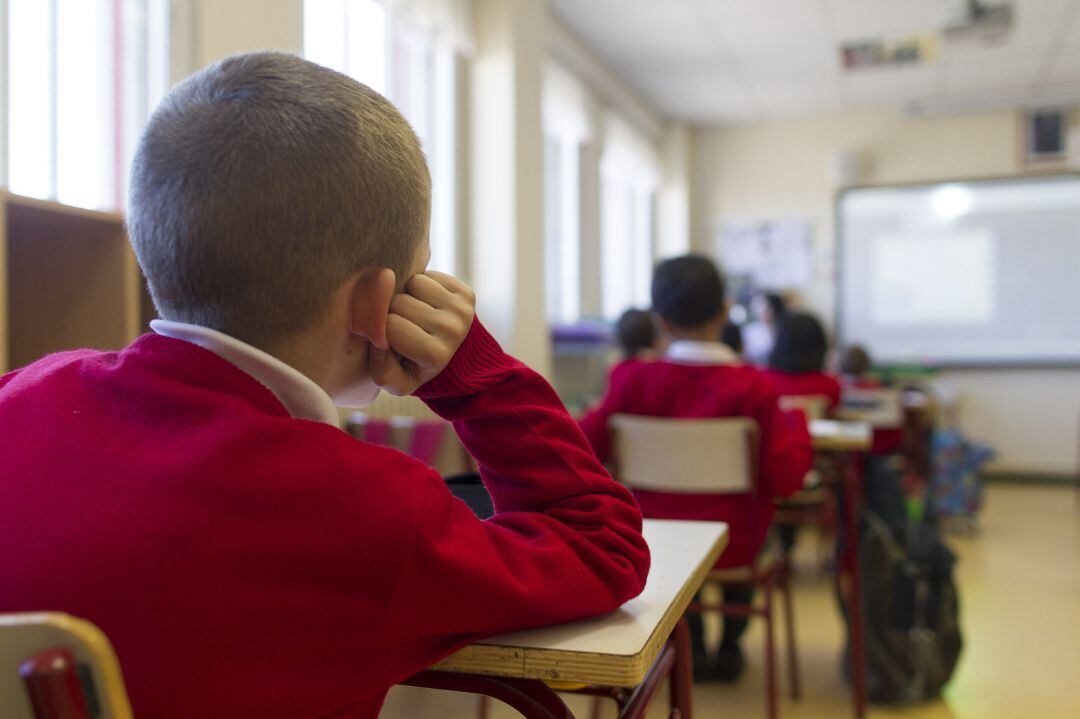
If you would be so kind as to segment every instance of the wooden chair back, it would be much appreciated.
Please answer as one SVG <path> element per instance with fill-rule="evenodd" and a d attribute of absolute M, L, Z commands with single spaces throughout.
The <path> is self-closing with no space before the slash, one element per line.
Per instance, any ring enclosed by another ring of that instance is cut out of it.
<path fill-rule="evenodd" d="M 616 479 L 632 489 L 680 493 L 737 494 L 752 491 L 758 469 L 759 430 L 755 421 L 743 417 L 696 419 L 682 419 L 616 414 L 608 422 L 613 435 Z"/>
<path fill-rule="evenodd" d="M 59 612 L 0 614 L 0 713 L 6 719 L 131 719 L 132 715 L 117 657 L 106 636 L 90 622 Z"/>
<path fill-rule="evenodd" d="M 845 388 L 843 392 L 841 406 L 837 413 L 839 419 L 865 422 L 875 429 L 898 429 L 904 425 L 904 414 L 901 390 L 882 388 Z"/>
<path fill-rule="evenodd" d="M 808 421 L 827 419 L 829 414 L 829 398 L 823 395 L 784 395 L 779 398 L 779 406 L 782 410 L 787 411 L 798 409 L 802 411 Z"/>

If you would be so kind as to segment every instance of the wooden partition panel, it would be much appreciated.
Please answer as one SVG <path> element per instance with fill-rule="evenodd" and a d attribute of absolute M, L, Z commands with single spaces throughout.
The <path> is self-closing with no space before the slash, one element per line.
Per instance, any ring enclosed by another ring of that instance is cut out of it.
<path fill-rule="evenodd" d="M 86 347 L 116 350 L 126 345 L 137 332 L 141 314 L 136 265 L 119 215 L 84 210 L 7 194 L 5 198 L 6 302 L 0 303 L 7 320 L 7 368 L 18 368 L 54 351 Z"/>

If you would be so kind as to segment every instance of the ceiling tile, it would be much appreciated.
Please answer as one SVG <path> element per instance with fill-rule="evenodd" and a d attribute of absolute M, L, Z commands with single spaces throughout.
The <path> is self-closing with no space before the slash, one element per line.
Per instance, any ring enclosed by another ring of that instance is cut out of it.
<path fill-rule="evenodd" d="M 720 122 L 834 111 L 849 107 L 898 107 L 912 100 L 958 96 L 973 100 L 1010 98 L 1080 82 L 1080 0 L 1013 0 L 1016 11 L 1015 31 L 993 46 L 974 38 L 938 43 L 936 59 L 920 67 L 882 68 L 849 73 L 840 70 L 839 41 L 936 34 L 943 20 L 943 0 L 552 0 L 554 10 L 612 69 L 670 115 L 699 122 Z"/>
<path fill-rule="evenodd" d="M 829 0 L 828 5 L 838 40 L 853 40 L 902 35 L 920 34 L 936 31 L 941 21 L 941 0 L 906 0 L 899 2 L 892 0 Z"/>
<path fill-rule="evenodd" d="M 937 90 L 938 77 L 937 68 L 927 67 L 888 68 L 869 70 L 847 75 L 844 79 L 842 85 L 845 98 L 849 104 L 860 107 L 873 106 L 883 106 L 896 107 L 920 96 L 932 94 Z"/>
<path fill-rule="evenodd" d="M 1061 46 L 1049 74 L 1044 80 L 1048 83 L 1071 83 L 1080 82 L 1080 44 Z"/>
<path fill-rule="evenodd" d="M 1025 55 L 1019 53 L 1006 63 L 1000 60 L 984 61 L 973 58 L 951 61 L 946 68 L 946 89 L 951 92 L 968 92 L 999 88 L 1030 88 L 1037 84 L 1045 62 L 1042 53 L 1033 53 Z"/>

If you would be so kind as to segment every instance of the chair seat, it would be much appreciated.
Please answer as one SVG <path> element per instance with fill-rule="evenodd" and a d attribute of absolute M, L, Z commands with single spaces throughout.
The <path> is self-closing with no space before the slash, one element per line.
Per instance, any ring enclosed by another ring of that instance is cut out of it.
<path fill-rule="evenodd" d="M 721 569 L 715 569 L 708 575 L 707 582 L 723 584 L 748 584 L 753 583 L 770 571 L 774 570 L 783 557 L 783 552 L 775 543 L 769 542 L 756 558 L 754 564 Z"/>
<path fill-rule="evenodd" d="M 803 508 L 808 506 L 821 504 L 828 499 L 828 491 L 823 487 L 819 486 L 814 488 L 801 490 L 790 496 L 776 501 L 775 505 L 778 510 L 786 508 Z"/>

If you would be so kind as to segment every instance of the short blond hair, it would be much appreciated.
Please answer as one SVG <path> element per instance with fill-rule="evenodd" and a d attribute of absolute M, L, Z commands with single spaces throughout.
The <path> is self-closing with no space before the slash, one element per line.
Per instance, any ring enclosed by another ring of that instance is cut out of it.
<path fill-rule="evenodd" d="M 391 268 L 401 281 L 429 230 L 430 176 L 418 138 L 400 112 L 378 93 L 346 76 L 293 55 L 265 52 L 231 56 L 190 76 L 170 92 L 152 116 L 141 139 L 132 168 L 128 223 L 131 240 L 158 312 L 165 318 L 207 326 L 257 346 L 271 345 L 310 326 L 321 315 L 332 292 L 354 272 L 370 266 Z"/>

